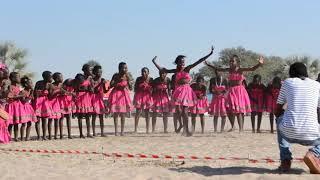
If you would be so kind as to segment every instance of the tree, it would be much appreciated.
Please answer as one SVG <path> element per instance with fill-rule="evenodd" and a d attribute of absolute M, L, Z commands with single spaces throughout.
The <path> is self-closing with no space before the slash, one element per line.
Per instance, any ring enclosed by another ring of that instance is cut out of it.
<path fill-rule="evenodd" d="M 286 58 L 286 66 L 288 67 L 292 64 L 296 62 L 302 62 L 307 66 L 308 72 L 309 77 L 313 79 L 317 79 L 316 78 L 319 72 L 319 60 L 317 59 L 312 59 L 311 57 L 307 56 L 291 56 Z"/>
<path fill-rule="evenodd" d="M 10 42 L 6 42 L 2 44 L 0 44 L 0 56 L 1 62 L 7 65 L 10 72 L 18 72 L 22 75 L 26 75 L 33 76 L 33 73 L 29 72 L 26 72 L 26 70 L 28 63 L 25 59 L 25 58 L 27 55 L 27 51 L 26 49 L 18 48 L 14 43 Z"/>

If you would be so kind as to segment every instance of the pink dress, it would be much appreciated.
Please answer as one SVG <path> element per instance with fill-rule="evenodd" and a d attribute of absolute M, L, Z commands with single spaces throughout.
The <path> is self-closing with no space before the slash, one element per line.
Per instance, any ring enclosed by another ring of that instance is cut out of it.
<path fill-rule="evenodd" d="M 36 116 L 35 112 L 32 105 L 31 106 L 32 97 L 33 99 L 31 92 L 30 92 L 23 90 L 23 92 L 26 96 L 26 101 L 21 101 L 22 105 L 22 107 L 21 116 L 22 116 L 24 120 L 22 121 L 27 122 L 37 122 L 38 120 Z"/>
<path fill-rule="evenodd" d="M 50 117 L 52 114 L 52 110 L 50 102 L 48 98 L 48 94 L 49 94 L 48 90 L 36 90 L 37 97 L 34 102 L 34 105 L 35 113 L 37 117 L 46 118 Z"/>
<path fill-rule="evenodd" d="M 194 90 L 195 93 L 197 97 L 197 101 L 196 105 L 190 108 L 190 113 L 195 114 L 203 114 L 208 112 L 209 105 L 208 102 L 205 91 L 198 90 Z"/>
<path fill-rule="evenodd" d="M 76 112 L 76 107 L 75 105 L 73 96 L 68 94 L 69 95 L 62 95 L 58 97 L 59 99 L 60 106 L 62 111 L 62 114 L 67 115 L 67 114 L 71 114 Z M 74 88 L 72 87 L 67 86 L 66 88 L 65 86 L 65 90 L 70 93 L 73 93 L 74 92 Z"/>
<path fill-rule="evenodd" d="M 175 89 L 172 96 L 172 104 L 176 106 L 182 106 L 191 107 L 196 105 L 197 103 L 197 97 L 196 95 L 190 86 L 191 77 L 189 73 L 182 71 L 177 73 L 176 72 L 175 83 Z M 184 84 L 179 84 L 177 83 L 181 80 L 184 79 L 188 81 L 190 83 Z"/>
<path fill-rule="evenodd" d="M 8 98 L 8 103 L 6 106 L 6 111 L 7 111 L 9 115 L 9 119 L 7 121 L 8 125 L 13 124 L 19 124 L 24 123 L 26 122 L 22 115 L 24 114 L 23 110 L 23 106 L 20 100 L 21 99 L 12 99 Z M 16 96 L 20 94 L 20 88 L 19 86 L 15 86 L 11 85 L 9 88 L 9 95 L 14 96 Z"/>
<path fill-rule="evenodd" d="M 153 92 L 152 97 L 153 95 L 153 101 L 154 105 L 152 109 L 154 113 L 155 112 L 162 113 L 166 113 L 170 112 L 170 102 L 168 92 L 168 87 L 166 82 L 162 82 L 158 81 L 160 82 L 155 83 L 153 88 Z"/>
<path fill-rule="evenodd" d="M 131 99 L 130 98 L 128 86 L 128 81 L 127 81 L 124 80 L 115 85 L 115 86 L 112 90 L 108 99 L 110 108 L 109 109 L 111 113 L 123 113 L 130 112 L 132 109 Z"/>
<path fill-rule="evenodd" d="M 210 114 L 214 116 L 226 116 L 227 114 L 227 112 L 225 102 L 225 96 L 224 91 L 226 90 L 226 86 L 222 85 L 215 85 L 213 88 L 213 92 L 219 92 L 215 94 L 211 101 L 210 110 Z"/>
<path fill-rule="evenodd" d="M 250 91 L 250 98 L 251 108 L 252 112 L 264 112 L 264 86 L 262 85 L 252 85 Z"/>
<path fill-rule="evenodd" d="M 227 94 L 226 101 L 226 110 L 232 113 L 250 113 L 251 111 L 251 106 L 249 97 L 247 92 L 245 88 L 242 84 L 243 80 L 245 79 L 243 75 L 239 73 L 234 72 L 229 74 L 229 80 L 232 81 L 238 81 L 240 82 L 238 83 L 242 85 L 231 86 Z"/>
<path fill-rule="evenodd" d="M 60 92 L 60 88 L 59 87 L 55 87 L 53 94 L 53 96 L 50 100 L 51 107 L 52 109 L 52 113 L 50 117 L 48 117 L 52 119 L 56 119 L 56 120 L 61 118 L 62 117 L 62 113 L 63 113 L 62 109 L 60 105 L 60 101 L 61 97 L 59 96 L 62 96 Z"/>
<path fill-rule="evenodd" d="M 76 103 L 77 111 L 75 112 L 82 114 L 84 114 L 93 113 L 93 109 L 92 98 L 92 93 L 87 91 L 78 91 L 77 94 L 77 98 Z M 87 87 L 91 86 L 91 82 L 89 80 L 85 80 L 80 86 Z"/>
<path fill-rule="evenodd" d="M 152 90 L 152 86 L 150 82 L 140 82 L 140 84 L 138 84 L 138 86 L 134 96 L 133 103 L 135 107 L 135 108 L 140 109 L 146 110 L 147 109 L 151 109 L 153 105 Z"/>
<path fill-rule="evenodd" d="M 104 95 L 104 91 L 103 88 L 104 84 L 100 82 L 101 83 L 98 83 L 94 85 L 94 89 L 98 90 L 92 95 L 92 103 L 94 106 L 94 113 L 100 115 L 100 114 L 104 114 L 107 113 L 105 105 L 103 99 Z"/>
<path fill-rule="evenodd" d="M 8 131 L 8 127 L 6 121 L 1 118 L 0 119 L 0 144 L 5 144 L 10 143 L 11 138 L 9 133 Z"/>
<path fill-rule="evenodd" d="M 272 113 L 274 113 L 276 109 L 277 105 L 277 100 L 280 90 L 281 89 L 271 87 L 269 90 L 270 91 L 267 95 L 266 102 L 266 108 L 267 112 Z"/>

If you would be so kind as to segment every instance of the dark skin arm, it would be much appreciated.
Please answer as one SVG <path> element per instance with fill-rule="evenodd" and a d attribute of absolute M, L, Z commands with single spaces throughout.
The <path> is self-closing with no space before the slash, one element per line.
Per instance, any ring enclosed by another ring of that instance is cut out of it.
<path fill-rule="evenodd" d="M 277 106 L 274 114 L 277 118 L 281 116 L 284 112 L 283 106 L 285 105 L 282 104 L 277 104 Z"/>
<path fill-rule="evenodd" d="M 211 64 L 207 61 L 205 61 L 205 64 L 209 67 L 216 71 L 221 72 L 229 72 L 230 70 L 230 68 L 223 68 L 217 67 Z"/>
<path fill-rule="evenodd" d="M 264 58 L 261 56 L 258 61 L 259 61 L 258 64 L 252 67 L 246 68 L 241 68 L 238 70 L 242 72 L 249 71 L 254 71 L 260 67 L 264 62 Z"/>
<path fill-rule="evenodd" d="M 213 54 L 214 48 L 212 45 L 210 53 L 207 55 L 199 59 L 199 60 L 192 64 L 186 67 L 187 71 L 191 71 L 190 70 L 206 60 L 207 59 Z"/>
<path fill-rule="evenodd" d="M 135 82 L 134 87 L 134 92 L 137 92 L 138 91 L 141 78 L 139 77 L 138 77 Z"/>

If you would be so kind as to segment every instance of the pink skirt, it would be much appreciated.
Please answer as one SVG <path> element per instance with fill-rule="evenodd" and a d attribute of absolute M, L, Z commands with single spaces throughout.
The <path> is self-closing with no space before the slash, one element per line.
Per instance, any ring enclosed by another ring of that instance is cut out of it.
<path fill-rule="evenodd" d="M 207 112 L 208 112 L 208 110 L 209 106 L 208 101 L 206 97 L 202 98 L 204 99 L 199 99 L 197 100 L 197 104 L 194 106 L 190 108 L 190 113 L 195 114 L 203 114 Z"/>
<path fill-rule="evenodd" d="M 76 113 L 84 114 L 93 113 L 93 108 L 94 110 L 92 102 L 92 94 L 88 92 L 79 92 L 77 96 L 76 105 L 77 108 Z"/>
<path fill-rule="evenodd" d="M 226 116 L 227 114 L 227 112 L 225 104 L 225 96 L 223 95 L 217 95 L 213 97 L 210 105 L 210 111 L 209 111 L 211 115 L 216 116 Z"/>
<path fill-rule="evenodd" d="M 23 107 L 22 116 L 24 120 L 22 121 L 27 122 L 37 122 L 38 120 L 36 116 L 35 112 L 31 104 L 27 102 L 26 103 L 22 103 L 22 109 Z"/>
<path fill-rule="evenodd" d="M 147 109 L 151 109 L 153 105 L 153 100 L 152 96 L 150 92 L 136 92 L 134 96 L 133 103 L 135 108 L 137 109 L 141 109 L 145 110 Z"/>
<path fill-rule="evenodd" d="M 36 116 L 38 117 L 45 118 L 50 117 L 52 114 L 52 110 L 50 102 L 46 96 L 44 96 L 36 98 L 34 106 Z"/>
<path fill-rule="evenodd" d="M 229 88 L 226 99 L 226 108 L 228 112 L 233 113 L 250 113 L 251 111 L 251 106 L 249 97 L 247 92 L 244 86 L 240 85 L 238 86 L 234 86 Z"/>
<path fill-rule="evenodd" d="M 10 102 L 7 104 L 5 109 L 8 114 L 9 114 L 9 118 L 6 122 L 8 125 L 13 124 L 18 124 L 25 123 L 25 119 L 22 116 L 23 112 L 23 108 L 22 104 L 19 100 L 15 100 L 17 101 Z"/>
<path fill-rule="evenodd" d="M 10 138 L 11 140 L 10 134 L 9 134 L 7 125 L 6 121 L 4 121 L 1 117 L 0 120 L 0 142 L 1 144 L 5 144 L 10 143 Z"/>
<path fill-rule="evenodd" d="M 67 114 L 71 114 L 76 112 L 76 107 L 72 96 L 68 96 L 64 95 L 66 96 L 59 96 L 59 98 L 58 96 L 60 105 L 62 112 L 62 114 L 66 115 Z"/>
<path fill-rule="evenodd" d="M 54 98 L 50 101 L 52 110 L 52 113 L 50 117 L 48 118 L 55 119 L 60 119 L 62 116 L 62 110 L 59 102 L 59 98 L 57 97 Z"/>
<path fill-rule="evenodd" d="M 265 107 L 264 104 L 264 95 L 261 93 L 252 93 L 251 96 L 250 100 L 251 106 L 251 108 L 252 112 L 264 112 Z"/>
<path fill-rule="evenodd" d="M 105 105 L 103 99 L 103 95 L 99 94 L 93 94 L 92 97 L 92 103 L 94 106 L 93 112 L 94 114 L 98 114 L 98 115 L 107 113 Z"/>
<path fill-rule="evenodd" d="M 170 112 L 170 102 L 168 94 L 165 92 L 157 92 L 153 94 L 153 101 L 154 105 L 152 109 L 153 112 L 163 113 L 167 113 Z"/>
<path fill-rule="evenodd" d="M 192 89 L 189 84 L 187 84 L 183 85 L 177 86 L 173 93 L 172 98 L 172 104 L 176 106 L 182 106 L 191 107 L 196 105 L 197 103 L 197 97 L 193 90 Z"/>
<path fill-rule="evenodd" d="M 125 89 L 124 90 L 120 89 L 118 89 L 114 88 L 111 92 L 108 99 L 109 103 L 109 109 L 111 113 L 123 113 L 130 112 L 132 109 L 131 99 L 130 98 L 129 91 Z"/>

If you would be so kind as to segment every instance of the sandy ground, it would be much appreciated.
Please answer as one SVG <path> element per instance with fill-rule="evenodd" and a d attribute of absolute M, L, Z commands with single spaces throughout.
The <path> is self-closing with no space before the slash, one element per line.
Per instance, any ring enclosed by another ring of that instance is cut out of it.
<path fill-rule="evenodd" d="M 280 174 L 276 169 L 280 163 L 251 163 L 246 160 L 179 160 L 128 158 L 106 157 L 100 154 L 65 154 L 12 152 L 0 150 L 0 169 L 1 179 L 68 179 L 72 178 L 83 179 L 231 179 L 236 178 L 240 180 L 245 179 L 318 179 L 320 176 L 309 174 L 307 166 L 301 162 L 294 162 L 293 169 L 289 174 Z M 252 134 L 250 128 L 251 126 L 249 117 L 246 117 L 245 122 L 246 132 L 239 134 L 237 131 L 229 133 L 217 134 L 213 133 L 213 125 L 211 117 L 206 117 L 206 134 L 200 134 L 200 121 L 197 122 L 197 133 L 192 137 L 184 137 L 179 134 L 173 133 L 173 126 L 172 119 L 169 120 L 169 134 L 163 134 L 162 121 L 159 117 L 157 125 L 157 133 L 153 134 L 144 134 L 145 128 L 144 118 L 140 120 L 140 128 L 137 134 L 132 133 L 133 129 L 133 119 L 127 119 L 126 124 L 126 130 L 127 134 L 123 137 L 114 137 L 113 119 L 105 119 L 106 126 L 107 137 L 97 137 L 93 139 L 77 139 L 78 131 L 76 124 L 77 120 L 73 120 L 73 133 L 75 138 L 71 140 L 66 139 L 62 140 L 18 142 L 0 146 L 3 149 L 33 149 L 62 150 L 80 150 L 101 152 L 108 153 L 117 153 L 171 155 L 197 156 L 202 157 L 208 156 L 213 157 L 236 157 L 258 159 L 269 158 L 278 159 L 278 149 L 276 141 L 276 134 L 269 134 L 269 121 L 267 117 L 264 117 L 262 127 L 264 133 L 258 134 Z M 308 148 L 298 145 L 293 145 L 294 157 L 303 157 Z M 227 122 L 227 130 L 231 126 Z M 34 128 L 32 128 L 33 134 L 34 136 Z M 97 125 L 97 133 L 99 129 Z"/>

